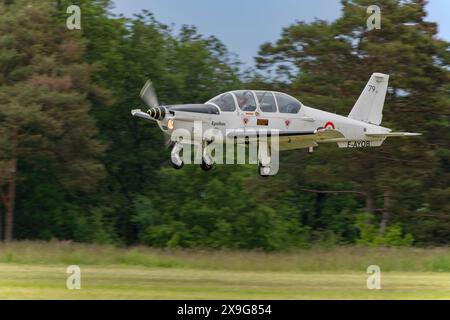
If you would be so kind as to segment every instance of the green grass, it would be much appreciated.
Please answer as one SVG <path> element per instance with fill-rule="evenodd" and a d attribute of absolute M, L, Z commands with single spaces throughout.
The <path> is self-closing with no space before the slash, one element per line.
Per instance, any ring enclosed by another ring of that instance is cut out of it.
<path fill-rule="evenodd" d="M 415 248 L 375 248 L 341 247 L 325 249 L 312 249 L 281 253 L 247 252 L 241 251 L 159 250 L 144 247 L 120 248 L 109 246 L 87 245 L 58 242 L 18 242 L 0 245 L 0 299 L 222 299 L 450 299 L 450 248 L 419 249 Z M 81 266 L 82 278 L 82 290 L 66 290 L 66 269 L 71 263 Z M 382 271 L 381 290 L 367 290 L 366 285 L 366 267 L 372 264 L 379 265 Z"/>
<path fill-rule="evenodd" d="M 96 245 L 78 244 L 67 242 L 31 242 L 25 241 L 6 244 L 0 244 L 0 263 L 29 264 L 62 264 L 107 265 L 194 269 L 252 271 L 360 271 L 372 264 L 379 265 L 383 271 L 393 271 L 450 272 L 450 248 L 389 248 L 343 247 L 305 249 L 290 252 L 272 253 L 249 251 L 178 250 L 160 250 L 147 247 L 136 247 L 122 248 L 104 245 Z"/>
<path fill-rule="evenodd" d="M 450 274 L 445 273 L 395 272 L 382 272 L 382 290 L 367 290 L 366 285 L 367 276 L 364 271 L 358 272 L 297 272 L 206 270 L 166 268 L 80 266 L 82 274 L 80 290 L 66 290 L 66 269 L 62 266 L 0 264 L 0 299 L 450 299 Z"/>

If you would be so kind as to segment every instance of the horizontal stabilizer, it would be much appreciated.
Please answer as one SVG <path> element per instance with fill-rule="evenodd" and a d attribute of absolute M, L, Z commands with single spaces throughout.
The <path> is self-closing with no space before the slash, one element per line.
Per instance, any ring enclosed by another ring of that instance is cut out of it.
<path fill-rule="evenodd" d="M 389 132 L 385 133 L 367 133 L 366 136 L 371 137 L 392 137 L 409 136 L 417 136 L 421 135 L 423 134 L 419 133 L 401 132 Z"/>

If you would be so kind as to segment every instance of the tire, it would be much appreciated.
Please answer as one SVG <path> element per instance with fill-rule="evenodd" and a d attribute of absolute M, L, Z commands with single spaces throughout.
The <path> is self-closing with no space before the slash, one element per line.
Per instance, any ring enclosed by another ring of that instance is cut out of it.
<path fill-rule="evenodd" d="M 201 162 L 200 166 L 203 171 L 208 171 L 212 169 L 213 167 L 213 165 L 208 165 L 202 158 L 202 164 Z"/>
<path fill-rule="evenodd" d="M 258 172 L 260 176 L 265 178 L 269 177 L 269 174 L 264 174 L 263 171 L 263 167 L 260 162 L 258 165 Z"/>
<path fill-rule="evenodd" d="M 184 165 L 184 162 L 181 162 L 181 165 L 178 165 L 171 161 L 170 162 L 173 168 L 177 170 L 181 169 Z"/>

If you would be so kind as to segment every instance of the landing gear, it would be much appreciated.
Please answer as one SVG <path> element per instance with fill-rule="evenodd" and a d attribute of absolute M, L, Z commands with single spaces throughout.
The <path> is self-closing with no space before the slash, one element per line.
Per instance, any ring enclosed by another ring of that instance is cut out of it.
<path fill-rule="evenodd" d="M 183 156 L 183 146 L 179 141 L 174 143 L 174 145 L 171 152 L 171 163 L 172 167 L 176 169 L 180 169 L 182 168 L 184 164 L 182 154 Z M 213 167 L 214 161 L 207 147 L 208 144 L 205 141 L 202 154 L 202 161 L 200 165 L 201 169 L 205 171 L 210 171 Z"/>
<path fill-rule="evenodd" d="M 258 172 L 261 177 L 268 177 L 270 175 L 270 171 L 271 171 L 270 165 L 268 166 L 263 166 L 260 162 L 258 165 Z"/>
<path fill-rule="evenodd" d="M 172 167 L 176 169 L 180 169 L 183 167 L 184 163 L 182 159 L 183 146 L 182 145 L 180 142 L 176 142 L 171 152 L 171 161 Z"/>
<path fill-rule="evenodd" d="M 258 172 L 261 177 L 267 177 L 270 175 L 271 171 L 271 157 L 270 157 L 268 148 L 267 143 L 264 143 L 264 142 L 259 144 L 258 153 Z"/>
<path fill-rule="evenodd" d="M 182 163 L 180 164 L 179 165 L 175 163 L 172 161 L 171 160 L 171 164 L 173 168 L 177 170 L 182 168 L 184 166 L 184 162 L 180 162 Z"/>
<path fill-rule="evenodd" d="M 213 164 L 210 165 L 206 163 L 204 159 L 202 159 L 202 163 L 200 165 L 201 169 L 205 171 L 208 171 L 212 169 L 213 168 Z"/>
<path fill-rule="evenodd" d="M 213 167 L 214 161 L 210 153 L 208 146 L 211 142 L 206 142 L 206 140 L 203 144 L 202 161 L 200 165 L 201 169 L 205 171 L 208 171 L 212 169 Z"/>

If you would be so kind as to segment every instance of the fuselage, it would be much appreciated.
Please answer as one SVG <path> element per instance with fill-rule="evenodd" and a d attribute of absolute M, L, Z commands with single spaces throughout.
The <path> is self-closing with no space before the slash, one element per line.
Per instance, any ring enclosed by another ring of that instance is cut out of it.
<path fill-rule="evenodd" d="M 382 140 L 365 136 L 367 132 L 389 132 L 389 129 L 368 123 L 352 119 L 339 115 L 309 107 L 304 105 L 296 99 L 283 93 L 268 91 L 240 90 L 225 93 L 214 98 L 203 104 L 165 106 L 170 116 L 158 122 L 161 129 L 167 134 L 171 135 L 174 130 L 181 129 L 194 133 L 194 121 L 201 122 L 201 131 L 219 131 L 225 137 L 230 130 L 262 130 L 260 129 L 291 131 L 308 131 L 320 129 L 334 129 L 339 131 L 343 134 L 342 138 L 323 140 L 322 143 L 331 142 L 364 141 L 370 141 L 373 147 Z M 244 106 L 239 99 L 244 91 L 251 102 Z M 168 124 L 172 116 L 172 124 Z M 227 95 L 224 100 L 223 95 Z"/>
<path fill-rule="evenodd" d="M 389 129 L 381 126 L 383 108 L 388 85 L 389 74 L 373 73 L 347 117 L 306 106 L 292 96 L 280 92 L 255 90 L 237 90 L 223 93 L 204 103 L 181 105 L 159 105 L 151 81 L 147 81 L 139 95 L 150 109 L 146 113 L 139 109 L 133 109 L 130 113 L 134 116 L 157 122 L 160 128 L 169 135 L 172 142 L 171 161 L 173 168 L 180 169 L 186 163 L 191 163 L 192 147 L 194 143 L 194 159 L 204 171 L 212 169 L 214 163 L 221 163 L 224 144 L 226 145 L 226 163 L 234 163 L 234 152 L 238 155 L 237 163 L 246 163 L 247 156 L 238 150 L 248 151 L 248 161 L 258 165 L 259 176 L 275 175 L 278 170 L 278 151 L 308 148 L 310 152 L 321 143 L 336 143 L 339 148 L 357 148 L 380 147 L 387 137 L 417 136 L 421 133 L 401 132 L 393 132 Z"/>

